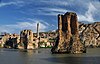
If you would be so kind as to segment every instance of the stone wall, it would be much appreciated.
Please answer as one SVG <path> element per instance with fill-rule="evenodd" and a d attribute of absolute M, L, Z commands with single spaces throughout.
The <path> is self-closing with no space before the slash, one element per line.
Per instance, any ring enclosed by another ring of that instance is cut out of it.
<path fill-rule="evenodd" d="M 81 43 L 79 36 L 78 24 L 77 17 L 76 13 L 70 12 L 68 12 L 63 15 L 58 15 L 58 36 L 56 42 L 54 46 L 51 50 L 52 53 L 83 53 L 85 50 L 83 43 Z"/>
<path fill-rule="evenodd" d="M 16 49 L 19 42 L 19 35 L 15 34 L 4 34 L 6 35 L 2 36 L 1 41 L 1 47 L 10 48 L 15 48 Z"/>
<path fill-rule="evenodd" d="M 21 46 L 25 48 L 23 49 L 34 49 L 35 47 L 35 43 L 33 43 L 33 32 L 30 30 L 24 30 L 20 32 L 20 44 L 19 49 Z"/>

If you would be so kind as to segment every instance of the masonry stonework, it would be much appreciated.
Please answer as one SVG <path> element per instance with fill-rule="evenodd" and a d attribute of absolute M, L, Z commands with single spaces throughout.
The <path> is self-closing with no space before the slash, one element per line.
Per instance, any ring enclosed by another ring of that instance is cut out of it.
<path fill-rule="evenodd" d="M 58 18 L 58 34 L 56 42 L 54 46 L 51 50 L 52 53 L 83 53 L 85 50 L 84 44 L 80 41 L 79 34 L 78 26 L 78 22 L 76 13 L 70 12 L 65 13 L 64 15 L 60 15 L 59 13 Z"/>

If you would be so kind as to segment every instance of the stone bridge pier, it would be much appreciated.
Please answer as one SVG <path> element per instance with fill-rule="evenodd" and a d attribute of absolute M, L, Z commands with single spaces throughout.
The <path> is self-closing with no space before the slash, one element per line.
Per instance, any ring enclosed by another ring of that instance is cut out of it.
<path fill-rule="evenodd" d="M 79 36 L 78 23 L 77 17 L 76 13 L 70 12 L 65 13 L 64 15 L 60 15 L 59 13 L 58 18 L 58 36 L 54 46 L 52 47 L 51 52 L 54 53 L 81 53 L 86 52 L 84 44 L 82 43 Z"/>

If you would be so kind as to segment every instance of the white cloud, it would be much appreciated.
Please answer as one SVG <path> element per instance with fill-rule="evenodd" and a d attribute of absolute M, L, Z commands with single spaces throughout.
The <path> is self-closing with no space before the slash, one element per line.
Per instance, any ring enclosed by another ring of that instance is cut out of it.
<path fill-rule="evenodd" d="M 46 22 L 42 22 L 37 20 L 33 22 L 19 22 L 15 24 L 6 25 L 2 25 L 0 28 L 0 30 L 3 30 L 1 32 L 16 33 L 17 33 L 21 31 L 22 30 L 26 29 L 30 29 L 34 32 L 36 32 L 37 26 L 38 21 L 39 23 L 39 31 L 43 31 L 42 32 L 46 31 L 47 28 L 48 30 L 48 23 Z"/>
<path fill-rule="evenodd" d="M 78 15 L 79 21 L 86 21 L 91 22 L 95 22 L 94 17 L 93 19 L 93 15 L 97 10 L 93 4 L 91 2 L 88 7 L 88 9 L 85 14 L 86 15 Z"/>
<path fill-rule="evenodd" d="M 41 8 L 42 10 L 47 11 L 58 12 L 60 12 L 65 13 L 67 10 L 68 12 L 68 10 L 61 8 Z"/>
<path fill-rule="evenodd" d="M 46 3 L 52 5 L 59 5 L 64 6 L 68 5 L 67 1 L 62 0 L 64 1 L 55 0 L 51 1 L 53 0 L 44 0 L 46 1 L 42 1 L 40 2 Z"/>
<path fill-rule="evenodd" d="M 93 17 L 95 13 L 99 15 L 100 17 L 99 12 L 100 14 L 99 8 L 100 10 L 100 2 L 95 1 L 95 2 L 92 0 L 92 3 L 91 0 L 86 1 L 88 0 L 36 0 L 38 1 L 32 0 L 12 0 L 14 1 L 10 0 L 13 2 L 2 2 L 0 3 L 0 7 L 2 7 L 12 5 L 21 6 L 25 5 L 26 6 L 22 8 L 24 9 L 19 8 L 21 9 L 18 9 L 18 11 L 22 11 L 20 12 L 28 15 L 25 15 L 30 17 L 31 16 L 35 17 L 37 15 L 40 17 L 39 15 L 48 15 L 52 16 L 53 20 L 54 18 L 56 21 L 57 22 L 56 17 L 55 19 L 54 17 L 53 19 L 53 16 L 56 16 L 59 14 L 63 14 L 69 11 L 72 11 L 70 12 L 75 11 L 77 13 L 79 13 L 78 16 L 79 20 L 80 21 L 84 21 L 93 22 L 95 21 L 94 17 Z M 31 22 L 17 22 L 16 24 L 4 25 L 0 26 L 0 30 L 2 30 L 4 32 L 8 32 L 13 33 L 17 31 L 17 34 L 20 30 L 25 29 L 30 29 L 34 31 L 32 32 L 36 32 L 36 25 L 39 21 L 40 23 L 40 31 L 46 31 L 48 28 L 48 26 L 51 26 L 48 22 L 49 21 L 51 20 L 46 20 L 46 22 L 45 22 L 42 20 L 37 20 L 29 18 L 26 19 L 28 20 L 24 19 L 26 21 L 33 21 Z M 83 12 L 79 9 L 84 10 L 84 12 Z M 79 12 L 79 11 L 82 12 L 80 14 Z M 53 22 L 54 21 L 50 22 L 53 23 Z M 52 27 L 53 26 L 55 25 L 52 25 Z M 98 18 L 100 18 L 99 16 Z"/>
<path fill-rule="evenodd" d="M 22 3 L 25 3 L 23 1 L 15 1 L 15 2 L 2 2 L 0 3 L 0 7 L 3 7 L 3 6 L 9 6 L 9 5 L 18 5 L 18 6 L 21 6 Z M 20 4 L 20 5 L 19 5 Z"/>
<path fill-rule="evenodd" d="M 94 21 L 93 16 L 93 15 L 96 10 L 96 9 L 92 3 L 90 3 L 89 6 L 89 8 L 85 15 L 86 15 L 86 16 L 89 22 L 90 19 L 90 21 Z"/>
<path fill-rule="evenodd" d="M 64 14 L 64 13 L 69 11 L 73 12 L 71 10 L 67 10 L 62 8 L 42 8 L 38 9 L 38 11 L 37 15 L 44 15 L 57 16 L 59 14 Z"/>
<path fill-rule="evenodd" d="M 44 20 L 37 20 L 32 18 L 28 18 L 25 20 L 30 21 L 34 21 L 36 23 L 42 23 L 48 26 L 49 26 L 51 25 L 47 22 L 42 21 Z"/>

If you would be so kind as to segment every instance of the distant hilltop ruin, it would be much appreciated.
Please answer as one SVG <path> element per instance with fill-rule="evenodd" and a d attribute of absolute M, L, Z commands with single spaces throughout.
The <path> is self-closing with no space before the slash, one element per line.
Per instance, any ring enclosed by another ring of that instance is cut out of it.
<path fill-rule="evenodd" d="M 58 35 L 54 46 L 51 50 L 52 53 L 81 53 L 86 52 L 86 50 L 84 44 L 85 43 L 82 43 L 80 38 L 79 35 L 78 25 L 77 14 L 72 12 L 68 12 L 63 15 L 60 15 L 59 13 L 58 18 Z"/>

